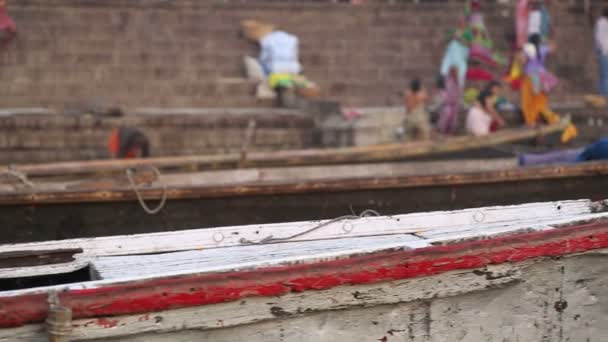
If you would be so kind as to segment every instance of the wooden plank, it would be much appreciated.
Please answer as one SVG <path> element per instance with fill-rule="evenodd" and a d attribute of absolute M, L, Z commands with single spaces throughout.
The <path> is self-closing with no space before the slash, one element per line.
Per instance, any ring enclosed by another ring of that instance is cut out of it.
<path fill-rule="evenodd" d="M 373 162 L 404 159 L 424 155 L 440 154 L 492 146 L 534 138 L 561 131 L 565 126 L 563 122 L 555 125 L 532 129 L 525 128 L 504 130 L 483 138 L 466 136 L 460 137 L 453 137 L 438 141 L 417 142 L 361 147 L 316 149 L 275 152 L 264 152 L 250 153 L 242 167 L 287 166 Z M 145 159 L 82 161 L 45 164 L 36 164 L 12 166 L 12 169 L 26 174 L 31 177 L 42 176 L 92 173 L 114 171 L 122 171 L 126 169 L 142 165 L 151 165 L 161 169 L 185 168 L 190 169 L 200 168 L 204 169 L 233 168 L 238 166 L 240 158 L 240 153 L 211 156 L 192 156 L 151 158 Z"/>
<path fill-rule="evenodd" d="M 473 159 L 442 161 L 430 161 L 366 164 L 269 168 L 257 168 L 215 171 L 176 173 L 163 173 L 159 179 L 143 178 L 138 183 L 152 183 L 161 184 L 169 187 L 208 186 L 228 185 L 232 186 L 252 184 L 266 184 L 295 183 L 315 181 L 337 181 L 349 179 L 368 179 L 372 174 L 374 178 L 395 177 L 426 174 L 441 174 L 461 172 L 475 172 L 506 169 L 517 167 L 517 160 L 513 158 L 498 158 L 489 160 L 477 160 Z M 35 186 L 28 188 L 28 191 L 68 191 L 94 189 L 98 190 L 124 188 L 128 181 L 124 173 L 111 176 L 90 176 L 74 177 L 70 180 L 48 178 L 36 180 Z M 23 188 L 12 185 L 3 186 L 0 183 L 0 192 L 21 192 Z"/>
<path fill-rule="evenodd" d="M 74 260 L 74 254 L 81 253 L 84 251 L 80 248 L 68 248 L 64 249 L 41 250 L 13 251 L 0 251 L 0 269 L 6 268 L 27 267 L 69 262 Z"/>
<path fill-rule="evenodd" d="M 300 241 L 370 236 L 392 234 L 419 233 L 432 230 L 449 231 L 465 226 L 473 228 L 494 223 L 508 224 L 520 221 L 565 218 L 591 213 L 594 204 L 588 200 L 569 201 L 525 204 L 521 205 L 478 208 L 454 211 L 445 211 L 399 215 L 388 217 L 368 217 L 355 220 L 346 220 L 329 224 L 304 236 L 294 238 L 292 241 Z M 268 236 L 283 238 L 312 228 L 329 220 L 319 221 L 226 227 L 147 234 L 129 235 L 17 244 L 0 245 L 0 251 L 52 250 L 77 247 L 83 249 L 83 256 L 97 255 L 101 256 L 135 254 L 147 254 L 237 246 L 241 245 L 241 239 L 259 241 Z"/>
<path fill-rule="evenodd" d="M 91 262 L 101 279 L 121 279 L 137 277 L 147 277 L 160 274 L 191 271 L 206 272 L 210 270 L 217 271 L 240 269 L 249 269 L 253 267 L 269 267 L 284 264 L 306 263 L 310 260 L 322 260 L 326 258 L 337 258 L 366 253 L 373 251 L 395 249 L 410 249 L 409 242 L 422 242 L 421 238 L 407 234 L 401 235 L 379 236 L 333 240 L 323 240 L 261 245 L 242 246 L 223 249 L 208 249 L 171 253 L 141 255 L 133 256 L 129 255 L 105 257 L 95 257 Z"/>
<path fill-rule="evenodd" d="M 264 183 L 250 183 L 233 186 L 223 185 L 209 186 L 200 184 L 196 186 L 187 184 L 172 186 L 166 191 L 168 199 L 210 198 L 275 194 L 285 194 L 323 192 L 338 192 L 356 189 L 363 190 L 397 188 L 427 187 L 445 185 L 455 185 L 486 184 L 527 180 L 541 180 L 580 177 L 589 177 L 608 174 L 608 162 L 591 162 L 571 165 L 531 168 L 510 169 L 504 170 L 480 172 L 467 172 L 451 174 L 427 175 L 377 178 L 373 177 L 363 179 L 359 178 L 342 180 L 315 180 L 296 182 L 289 181 Z M 98 202 L 131 201 L 136 199 L 136 195 L 133 190 L 127 187 L 112 187 L 99 190 L 90 189 L 67 191 L 60 189 L 49 189 L 49 191 L 35 191 L 25 189 L 19 192 L 12 191 L 0 193 L 0 205 L 28 204 Z M 142 188 L 140 192 L 143 198 L 152 200 L 160 198 L 164 192 L 162 184 L 154 184 L 147 188 Z"/>
<path fill-rule="evenodd" d="M 115 279 L 139 277 L 148 277 L 156 275 L 196 270 L 200 272 L 211 272 L 258 267 L 267 267 L 285 264 L 305 263 L 309 260 L 323 260 L 327 258 L 343 258 L 353 255 L 375 253 L 380 251 L 422 248 L 441 243 L 442 244 L 467 241 L 473 239 L 485 239 L 501 236 L 554 229 L 555 225 L 572 224 L 573 218 L 557 220 L 538 220 L 530 222 L 519 222 L 508 224 L 497 224 L 478 227 L 473 231 L 451 233 L 447 232 L 428 241 L 412 235 L 396 235 L 310 241 L 235 247 L 226 249 L 213 249 L 149 255 L 104 257 L 96 258 L 91 262 L 102 279 Z M 593 214 L 576 217 L 577 221 L 587 222 L 595 220 L 608 218 L 608 214 Z"/>

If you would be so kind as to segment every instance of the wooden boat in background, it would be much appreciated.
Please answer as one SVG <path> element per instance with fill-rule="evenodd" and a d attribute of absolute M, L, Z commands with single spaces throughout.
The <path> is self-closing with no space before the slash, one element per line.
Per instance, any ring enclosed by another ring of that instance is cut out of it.
<path fill-rule="evenodd" d="M 0 186 L 0 225 L 8 227 L 0 239 L 2 243 L 36 241 L 214 227 L 219 226 L 327 219 L 372 209 L 385 215 L 435 210 L 448 210 L 487 205 L 519 204 L 534 201 L 561 200 L 584 198 L 603 199 L 608 183 L 608 163 L 586 163 L 574 165 L 527 168 L 517 168 L 515 159 L 493 159 L 489 160 L 463 160 L 428 162 L 369 164 L 270 168 L 158 174 L 145 168 L 130 170 L 131 182 L 125 173 L 116 175 L 61 179 L 34 179 L 30 185 L 15 181 Z"/>
<path fill-rule="evenodd" d="M 226 342 L 244 338 L 252 342 L 277 341 L 347 341 L 404 339 L 416 342 L 439 340 L 456 333 L 470 340 L 536 340 L 534 336 L 560 336 L 574 340 L 601 340 L 608 332 L 608 327 L 603 322 L 608 285 L 608 203 L 579 200 L 391 216 L 346 217 L 329 221 L 257 225 L 0 246 L 0 341 L 24 342 L 61 341 L 129 342 L 186 341 L 204 340 Z M 565 310 L 581 319 L 562 317 Z"/>
<path fill-rule="evenodd" d="M 461 136 L 451 137 L 431 141 L 399 143 L 370 146 L 281 151 L 275 152 L 265 152 L 239 153 L 216 155 L 166 157 L 126 160 L 102 160 L 4 166 L 4 171 L 12 170 L 26 175 L 30 178 L 46 176 L 64 176 L 68 175 L 115 172 L 122 172 L 126 169 L 138 166 L 152 166 L 162 170 L 184 170 L 193 171 L 198 170 L 267 167 L 281 167 L 365 163 L 424 159 L 429 160 L 463 158 L 482 158 L 512 155 L 510 151 L 504 151 L 500 146 L 535 141 L 540 138 L 558 134 L 566 127 L 567 121 L 534 129 L 526 128 L 506 129 L 484 137 Z"/>

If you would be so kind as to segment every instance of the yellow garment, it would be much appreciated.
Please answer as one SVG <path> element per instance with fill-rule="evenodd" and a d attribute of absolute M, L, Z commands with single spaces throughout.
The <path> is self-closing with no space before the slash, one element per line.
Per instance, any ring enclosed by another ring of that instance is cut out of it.
<path fill-rule="evenodd" d="M 464 91 L 463 99 L 464 103 L 468 106 L 470 106 L 474 105 L 477 100 L 477 98 L 479 94 L 479 90 L 478 90 L 474 88 L 469 88 Z"/>
<path fill-rule="evenodd" d="M 524 77 L 521 87 L 521 93 L 522 109 L 526 125 L 532 127 L 536 125 L 541 117 L 547 124 L 554 124 L 560 121 L 560 116 L 552 111 L 548 107 L 548 99 L 546 93 L 544 92 L 535 93 L 533 83 L 529 76 Z M 562 133 L 561 138 L 561 143 L 567 143 L 578 135 L 578 130 L 573 124 L 569 124 Z"/>
<path fill-rule="evenodd" d="M 566 143 L 578 136 L 578 130 L 574 124 L 569 124 L 563 132 L 562 131 L 561 139 L 560 139 L 562 143 Z"/>
<path fill-rule="evenodd" d="M 510 81 L 519 79 L 522 75 L 522 67 L 519 61 L 515 60 L 512 64 L 510 70 L 509 75 L 508 77 Z"/>
<path fill-rule="evenodd" d="M 290 87 L 294 85 L 294 75 L 287 73 L 273 73 L 269 76 L 268 80 L 271 88 L 273 89 L 279 86 Z"/>
<path fill-rule="evenodd" d="M 531 126 L 535 126 L 538 122 L 541 115 L 548 124 L 552 124 L 559 121 L 559 116 L 553 112 L 548 108 L 548 99 L 545 92 L 534 93 L 534 88 L 533 83 L 530 77 L 526 76 L 523 80 L 521 87 L 521 93 L 522 109 L 526 125 Z"/>

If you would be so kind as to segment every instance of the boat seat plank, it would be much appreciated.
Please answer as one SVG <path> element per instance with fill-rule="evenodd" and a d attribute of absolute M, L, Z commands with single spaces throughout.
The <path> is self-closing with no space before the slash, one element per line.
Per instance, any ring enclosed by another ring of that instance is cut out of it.
<path fill-rule="evenodd" d="M 149 276 L 154 274 L 198 270 L 246 269 L 251 267 L 276 266 L 284 262 L 288 263 L 303 262 L 314 260 L 322 260 L 325 256 L 348 255 L 359 253 L 365 253 L 369 249 L 378 247 L 385 248 L 410 249 L 407 243 L 422 240 L 421 238 L 407 234 L 402 235 L 380 236 L 347 239 L 310 241 L 234 247 L 223 249 L 212 249 L 149 255 L 102 257 L 97 258 L 92 261 L 93 266 L 102 279 L 108 279 L 141 276 Z"/>
<path fill-rule="evenodd" d="M 442 244 L 455 241 L 475 240 L 519 233 L 556 229 L 560 226 L 577 222 L 608 218 L 608 213 L 586 214 L 564 218 L 544 219 L 507 224 L 494 224 L 481 226 L 471 231 L 450 233 L 431 239 L 425 239 L 408 234 L 327 240 L 291 242 L 275 244 L 266 244 L 216 249 L 137 256 L 98 257 L 91 263 L 102 279 L 136 278 L 178 272 L 191 272 L 195 270 L 201 273 L 230 271 L 317 262 L 325 260 L 334 260 L 358 254 L 367 254 L 382 251 L 424 248 L 434 244 Z"/>

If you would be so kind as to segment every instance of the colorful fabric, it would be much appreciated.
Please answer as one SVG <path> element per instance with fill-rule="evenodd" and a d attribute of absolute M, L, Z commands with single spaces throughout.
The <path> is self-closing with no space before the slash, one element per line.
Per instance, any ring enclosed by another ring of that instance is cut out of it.
<path fill-rule="evenodd" d="M 577 161 L 581 161 L 604 160 L 608 160 L 608 138 L 604 138 L 589 146 L 577 157 Z"/>
<path fill-rule="evenodd" d="M 536 125 L 542 119 L 548 124 L 552 124 L 557 123 L 560 119 L 559 115 L 550 110 L 548 106 L 548 99 L 545 91 L 535 92 L 533 82 L 529 75 L 522 80 L 521 91 L 522 111 L 524 116 L 524 120 L 527 126 L 532 127 Z M 578 130 L 575 125 L 569 124 L 564 130 L 560 138 L 562 143 L 567 143 L 578 135 Z"/>
<path fill-rule="evenodd" d="M 515 23 L 516 31 L 516 42 L 517 48 L 522 48 L 528 39 L 528 11 L 529 0 L 519 0 L 516 7 Z"/>
<path fill-rule="evenodd" d="M 456 80 L 450 77 L 446 82 L 446 87 L 444 101 L 442 104 L 437 125 L 438 131 L 443 134 L 452 134 L 456 133 L 458 126 L 458 116 L 460 105 L 460 100 L 462 96 L 462 90 Z"/>
<path fill-rule="evenodd" d="M 470 58 L 479 62 L 487 65 L 494 68 L 498 65 L 498 61 L 496 60 L 494 55 L 491 50 L 478 43 L 473 42 L 470 47 Z"/>
<path fill-rule="evenodd" d="M 544 3 L 541 7 L 541 21 L 540 34 L 544 41 L 546 41 L 550 38 L 551 24 L 551 19 L 550 14 L 545 4 L 544 6 Z"/>
<path fill-rule="evenodd" d="M 536 153 L 522 154 L 518 156 L 518 162 L 519 166 L 529 166 L 548 165 L 567 164 L 571 164 L 576 163 L 580 155 L 583 151 L 583 149 L 569 149 L 567 150 L 563 150 L 555 151 L 544 153 Z"/>
<path fill-rule="evenodd" d="M 604 54 L 600 52 L 597 52 L 598 61 L 599 67 L 599 90 L 600 94 L 604 96 L 608 96 L 608 54 Z"/>
<path fill-rule="evenodd" d="M 442 76 L 447 77 L 449 72 L 450 68 L 455 67 L 458 69 L 459 85 L 463 87 L 465 83 L 467 70 L 468 66 L 469 48 L 459 41 L 454 38 L 449 44 L 446 50 L 446 52 L 443 58 L 440 72 Z"/>
<path fill-rule="evenodd" d="M 290 88 L 295 86 L 293 75 L 289 73 L 271 73 L 268 79 L 271 88 L 274 89 L 278 87 L 281 87 Z"/>
<path fill-rule="evenodd" d="M 523 80 L 521 87 L 521 97 L 522 105 L 521 105 L 526 125 L 531 126 L 535 126 L 540 121 L 541 117 L 550 125 L 559 121 L 559 116 L 553 112 L 548 107 L 548 99 L 546 94 L 544 91 L 536 92 L 535 89 L 534 83 L 530 76 L 526 76 Z"/>
<path fill-rule="evenodd" d="M 0 31 L 16 32 L 16 25 L 15 23 L 10 16 L 9 16 L 5 7 L 0 7 Z"/>
<path fill-rule="evenodd" d="M 490 72 L 480 67 L 470 67 L 467 72 L 466 78 L 467 80 L 478 81 L 491 81 L 495 79 L 494 75 Z"/>
<path fill-rule="evenodd" d="M 474 105 L 477 100 L 477 98 L 479 95 L 479 90 L 475 88 L 469 88 L 465 90 L 463 98 L 465 105 L 470 106 Z"/>
<path fill-rule="evenodd" d="M 533 84 L 533 90 L 535 93 L 544 92 L 550 92 L 558 83 L 557 77 L 546 69 L 544 65 L 549 50 L 547 46 L 542 45 L 538 51 L 532 44 L 529 43 L 525 45 L 524 49 L 526 53 L 527 60 L 524 69 L 526 75 L 529 76 Z"/>
<path fill-rule="evenodd" d="M 510 85 L 513 90 L 519 90 L 521 86 L 523 74 L 523 69 L 521 64 L 515 59 L 511 62 L 511 66 L 507 75 L 505 75 L 504 80 L 506 82 Z"/>

